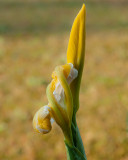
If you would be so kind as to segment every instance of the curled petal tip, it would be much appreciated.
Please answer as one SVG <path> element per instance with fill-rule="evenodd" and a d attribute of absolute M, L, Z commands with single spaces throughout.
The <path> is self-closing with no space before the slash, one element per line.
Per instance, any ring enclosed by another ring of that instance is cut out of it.
<path fill-rule="evenodd" d="M 52 121 L 49 110 L 50 108 L 48 106 L 44 106 L 40 108 L 36 113 L 33 119 L 33 127 L 35 130 L 36 131 L 40 133 L 45 134 L 49 132 L 50 132 L 50 131 L 52 127 L 51 124 L 52 126 Z"/>

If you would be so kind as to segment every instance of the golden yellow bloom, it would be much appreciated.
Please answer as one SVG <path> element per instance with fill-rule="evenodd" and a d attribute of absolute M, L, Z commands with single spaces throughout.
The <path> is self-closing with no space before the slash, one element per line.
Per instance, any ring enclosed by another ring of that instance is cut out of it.
<path fill-rule="evenodd" d="M 52 126 L 52 121 L 54 120 L 61 128 L 64 134 L 66 141 L 71 145 L 73 140 L 72 139 L 71 127 L 73 112 L 74 114 L 78 110 L 79 104 L 79 92 L 80 84 L 82 73 L 84 60 L 85 40 L 85 5 L 83 5 L 83 6 L 76 18 L 73 24 L 70 36 L 68 49 L 67 52 L 67 64 L 61 66 L 57 66 L 52 74 L 53 79 L 49 85 L 48 84 L 47 91 L 48 105 L 41 108 L 35 115 L 33 120 L 33 124 L 34 128 L 36 131 L 44 134 L 49 132 L 51 130 Z"/>

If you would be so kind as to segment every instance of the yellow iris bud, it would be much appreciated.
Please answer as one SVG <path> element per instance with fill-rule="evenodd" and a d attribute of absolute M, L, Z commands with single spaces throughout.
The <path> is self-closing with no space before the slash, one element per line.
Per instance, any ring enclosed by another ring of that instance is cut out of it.
<path fill-rule="evenodd" d="M 36 131 L 43 134 L 47 133 L 51 130 L 52 126 L 52 121 L 54 120 L 61 127 L 65 137 L 66 140 L 71 146 L 73 143 L 71 128 L 72 119 L 79 107 L 79 91 L 82 73 L 84 63 L 85 43 L 85 5 L 83 5 L 82 9 L 81 9 L 76 18 L 74 21 L 71 32 L 69 42 L 67 53 L 67 64 L 61 66 L 57 66 L 54 71 L 52 75 L 53 80 L 51 82 L 47 87 L 47 91 L 48 105 L 43 107 L 37 111 L 37 112 L 34 117 L 33 122 L 33 126 Z"/>

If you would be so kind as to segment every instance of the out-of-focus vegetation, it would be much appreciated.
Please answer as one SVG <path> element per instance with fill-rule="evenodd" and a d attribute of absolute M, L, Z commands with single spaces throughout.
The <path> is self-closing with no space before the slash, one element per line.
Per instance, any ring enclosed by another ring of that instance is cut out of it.
<path fill-rule="evenodd" d="M 24 0 L 15 1 L 11 0 L 0 0 L 0 160 L 57 160 L 66 159 L 66 154 L 64 146 L 62 132 L 55 123 L 52 130 L 49 134 L 41 136 L 34 132 L 32 126 L 32 119 L 34 114 L 42 105 L 47 104 L 47 100 L 45 92 L 47 84 L 51 81 L 51 74 L 55 66 L 66 62 L 66 50 L 70 31 L 73 20 L 84 1 L 79 0 L 71 1 L 66 0 L 55 1 L 49 0 L 45 1 L 37 0 L 28 1 Z M 86 51 L 86 57 L 81 88 L 80 99 L 80 108 L 78 112 L 77 119 L 87 155 L 89 160 L 128 160 L 128 115 L 127 111 L 128 107 L 128 23 L 127 19 L 128 11 L 128 5 L 127 0 L 121 1 L 100 1 L 96 0 L 94 1 L 86 0 L 87 16 L 87 28 Z"/>
<path fill-rule="evenodd" d="M 29 1 L 21 0 L 17 1 L 7 0 L 9 1 L 5 0 L 4 1 L 0 1 L 0 33 L 3 34 L 16 34 L 14 35 L 31 34 L 38 35 L 46 33 L 55 33 L 55 34 L 70 30 L 74 16 L 81 6 L 82 2 L 80 0 L 70 1 L 61 0 L 59 1 L 53 1 L 51 0 L 47 2 L 48 1 L 35 0 Z M 97 2 L 97 0 L 93 1 L 88 0 L 86 3 L 87 9 L 87 28 L 88 32 L 91 31 L 97 31 L 113 29 L 127 29 L 128 23 L 127 17 L 128 11 L 128 2 L 126 1 L 122 2 L 122 3 L 111 1 L 109 2 L 105 1 Z"/>

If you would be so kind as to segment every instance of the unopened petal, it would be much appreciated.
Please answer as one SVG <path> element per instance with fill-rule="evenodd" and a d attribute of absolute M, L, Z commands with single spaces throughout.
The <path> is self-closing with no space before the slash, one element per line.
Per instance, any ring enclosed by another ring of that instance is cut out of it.
<path fill-rule="evenodd" d="M 62 66 L 64 75 L 66 79 L 68 84 L 70 85 L 73 80 L 78 76 L 78 71 L 72 66 L 74 65 L 70 63 Z M 65 94 L 64 93 L 64 89 L 61 84 L 59 80 L 55 82 L 57 82 L 55 85 L 55 91 L 54 89 L 53 94 L 58 103 L 64 108 L 65 104 L 64 103 Z"/>
<path fill-rule="evenodd" d="M 70 36 L 68 47 L 67 54 L 67 63 L 72 63 L 76 69 L 80 69 L 78 68 L 82 65 L 79 63 L 83 63 L 84 59 L 85 49 L 85 6 L 83 3 L 83 6 L 81 10 L 79 12 L 77 16 L 74 21 L 71 31 Z"/>

